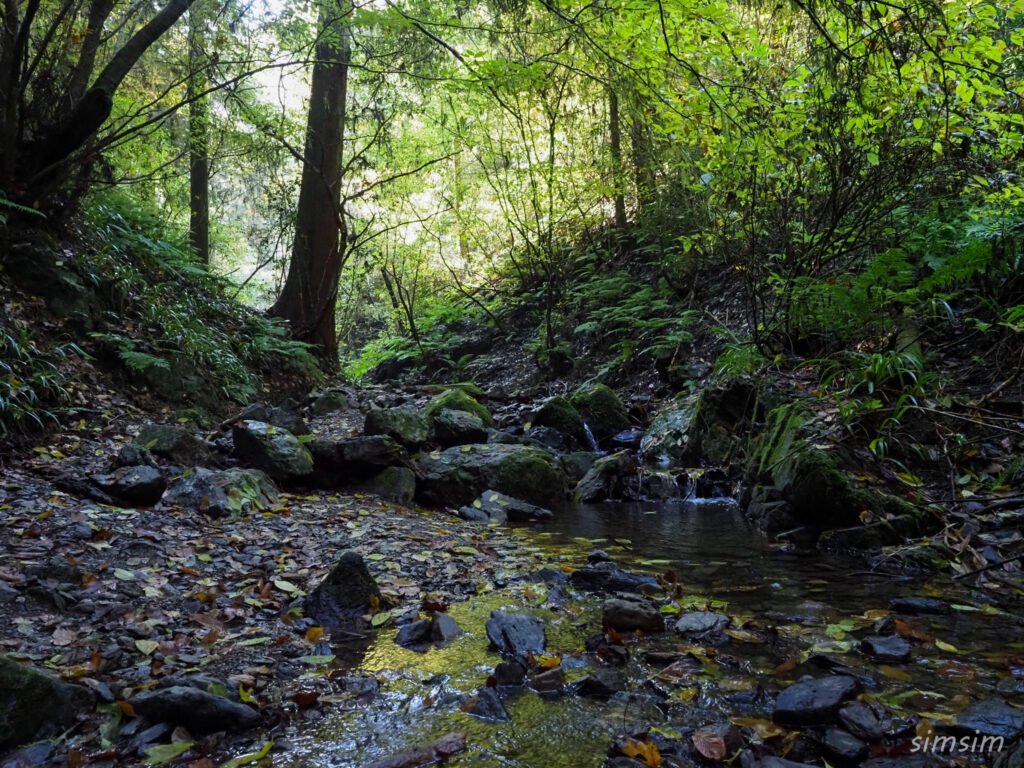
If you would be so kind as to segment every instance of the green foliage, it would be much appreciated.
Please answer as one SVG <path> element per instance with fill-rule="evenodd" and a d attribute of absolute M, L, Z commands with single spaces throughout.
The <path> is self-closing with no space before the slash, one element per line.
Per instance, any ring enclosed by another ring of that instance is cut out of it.
<path fill-rule="evenodd" d="M 35 344 L 31 330 L 22 326 L 6 327 L 0 324 L 0 435 L 5 437 L 15 432 L 23 433 L 43 429 L 49 424 L 57 424 L 60 410 L 70 401 L 68 358 L 85 355 L 77 345 L 70 343 L 58 344 L 44 350 Z"/>
<path fill-rule="evenodd" d="M 289 340 L 282 325 L 246 310 L 232 298 L 231 286 L 190 261 L 183 236 L 163 226 L 158 212 L 143 206 L 121 192 L 96 197 L 87 212 L 89 225 L 101 246 L 92 263 L 111 285 L 123 310 L 111 318 L 112 328 L 96 335 L 133 371 L 172 370 L 183 360 L 213 384 L 220 395 L 243 403 L 257 396 L 265 372 L 288 371 L 317 380 L 321 375 L 308 345 Z"/>

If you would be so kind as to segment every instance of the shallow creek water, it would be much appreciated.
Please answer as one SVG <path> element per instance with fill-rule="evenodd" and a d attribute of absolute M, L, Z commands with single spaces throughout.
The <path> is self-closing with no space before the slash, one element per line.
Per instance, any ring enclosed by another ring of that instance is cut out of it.
<path fill-rule="evenodd" d="M 948 580 L 871 573 L 863 562 L 839 560 L 813 552 L 782 551 L 748 528 L 732 500 L 697 500 L 682 504 L 614 504 L 582 506 L 566 512 L 543 528 L 518 528 L 524 574 L 545 566 L 579 568 L 591 548 L 602 548 L 622 566 L 658 573 L 673 571 L 680 585 L 673 609 L 709 608 L 729 615 L 740 632 L 712 650 L 686 641 L 670 631 L 628 643 L 630 661 L 617 669 L 624 691 L 606 702 L 569 695 L 549 697 L 528 690 L 505 700 L 511 723 L 482 722 L 460 711 L 459 703 L 483 684 L 501 658 L 489 648 L 483 625 L 494 608 L 531 612 L 545 620 L 548 652 L 559 657 L 569 682 L 593 672 L 599 663 L 582 649 L 585 638 L 600 633 L 602 595 L 579 594 L 571 588 L 498 579 L 494 590 L 451 606 L 449 612 L 465 633 L 448 646 L 419 653 L 395 645 L 395 628 L 380 630 L 358 668 L 380 680 L 380 692 L 370 699 L 330 709 L 328 714 L 287 736 L 294 749 L 275 754 L 274 765 L 298 768 L 360 766 L 458 730 L 467 736 L 468 750 L 446 764 L 487 768 L 598 768 L 614 736 L 639 727 L 656 726 L 668 734 L 731 717 L 770 718 L 772 693 L 807 674 L 826 675 L 825 659 L 847 665 L 863 676 L 867 694 L 899 716 L 951 723 L 970 701 L 997 695 L 1012 699 L 1024 690 L 1024 681 L 1013 677 L 1024 650 L 1024 632 L 1018 615 L 989 606 L 990 597 Z M 905 617 L 911 632 L 916 634 L 911 662 L 889 666 L 872 663 L 858 650 L 860 641 L 893 597 L 938 596 L 955 606 L 948 615 Z M 681 677 L 658 676 L 662 665 L 646 663 L 642 651 L 690 651 L 700 662 L 697 669 Z"/>

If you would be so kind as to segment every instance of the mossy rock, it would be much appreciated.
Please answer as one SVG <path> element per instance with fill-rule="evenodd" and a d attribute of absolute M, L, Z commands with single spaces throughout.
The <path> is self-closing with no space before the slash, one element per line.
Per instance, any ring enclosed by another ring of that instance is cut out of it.
<path fill-rule="evenodd" d="M 393 503 L 408 507 L 412 502 L 415 494 L 416 484 L 416 477 L 412 470 L 405 467 L 387 467 L 357 487 L 361 492 L 373 494 Z"/>
<path fill-rule="evenodd" d="M 417 464 L 421 479 L 419 498 L 427 505 L 454 507 L 468 505 L 482 493 L 490 489 L 541 506 L 548 507 L 564 502 L 566 495 L 566 477 L 552 455 L 545 450 L 519 445 L 475 444 L 460 446 L 422 456 Z"/>
<path fill-rule="evenodd" d="M 485 426 L 494 426 L 494 420 L 487 408 L 460 389 L 449 389 L 431 400 L 426 407 L 426 414 L 428 418 L 432 419 L 444 409 L 468 412 L 478 417 Z"/>
<path fill-rule="evenodd" d="M 489 399 L 486 393 L 481 387 L 471 382 L 458 382 L 450 384 L 429 384 L 421 386 L 419 391 L 427 395 L 438 395 L 450 390 L 455 389 L 461 391 L 476 400 L 481 401 Z"/>
<path fill-rule="evenodd" d="M 604 439 L 628 428 L 630 424 L 626 410 L 617 394 L 605 384 L 585 384 L 576 390 L 570 398 L 571 405 L 578 411 L 597 439 Z"/>
<path fill-rule="evenodd" d="M 23 665 L 5 656 L 0 656 L 0 752 L 35 738 L 51 735 L 73 724 L 77 712 L 91 708 L 94 704 L 94 696 L 87 688 L 66 683 L 51 675 Z"/>
<path fill-rule="evenodd" d="M 241 462 L 262 470 L 276 480 L 297 480 L 311 475 L 313 471 L 313 460 L 310 452 L 297 437 L 287 430 L 278 428 L 263 422 L 244 420 L 233 425 L 232 432 L 235 454 Z"/>
<path fill-rule="evenodd" d="M 637 475 L 637 461 L 630 451 L 621 451 L 597 459 L 575 488 L 574 495 L 578 501 L 589 502 L 623 498 L 627 496 L 626 487 L 631 482 L 635 484 Z"/>
<path fill-rule="evenodd" d="M 410 405 L 405 405 L 386 409 L 374 408 L 367 413 L 364 428 L 364 435 L 386 435 L 397 441 L 409 449 L 414 449 L 426 442 L 430 436 L 431 421 L 423 410 Z"/>
<path fill-rule="evenodd" d="M 569 400 L 561 396 L 555 396 L 544 402 L 534 415 L 533 424 L 537 426 L 546 426 L 572 437 L 583 444 L 588 443 L 583 418 Z"/>
<path fill-rule="evenodd" d="M 655 416 L 642 439 L 640 453 L 646 462 L 679 466 L 684 464 L 689 456 L 694 426 L 694 417 L 699 396 L 692 394 L 682 394 L 677 396 Z"/>

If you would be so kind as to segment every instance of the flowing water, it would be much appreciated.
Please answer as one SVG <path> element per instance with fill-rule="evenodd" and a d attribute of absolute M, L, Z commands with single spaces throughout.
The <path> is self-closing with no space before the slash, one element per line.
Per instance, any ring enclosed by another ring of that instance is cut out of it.
<path fill-rule="evenodd" d="M 971 698 L 1022 695 L 1023 638 L 1018 617 L 996 609 L 968 587 L 942 580 L 870 572 L 862 562 L 775 547 L 746 526 L 737 505 L 727 498 L 679 504 L 651 503 L 588 505 L 568 511 L 542 529 L 518 529 L 524 560 L 579 567 L 590 550 L 600 546 L 621 565 L 657 573 L 672 571 L 679 584 L 675 601 L 681 610 L 712 609 L 729 615 L 741 630 L 724 645 L 711 650 L 692 645 L 670 632 L 630 644 L 630 661 L 613 673 L 621 676 L 624 690 L 606 703 L 573 695 L 550 697 L 528 691 L 505 700 L 511 723 L 482 722 L 460 711 L 459 703 L 484 683 L 500 658 L 488 648 L 483 625 L 494 608 L 531 612 L 546 620 L 548 652 L 559 657 L 569 682 L 594 671 L 599 663 L 583 650 L 584 639 L 601 632 L 601 596 L 579 595 L 569 588 L 517 582 L 452 606 L 449 612 L 466 633 L 448 646 L 418 653 L 395 645 L 395 630 L 381 630 L 361 661 L 360 669 L 380 680 L 379 695 L 344 702 L 287 735 L 293 749 L 276 754 L 275 766 L 360 766 L 457 731 L 466 734 L 470 749 L 446 763 L 453 766 L 532 768 L 598 768 L 613 737 L 637 726 L 655 726 L 671 732 L 729 717 L 770 717 L 771 699 L 764 691 L 777 691 L 805 674 L 826 674 L 825 664 L 843 663 L 862 676 L 868 694 L 899 716 L 925 715 L 938 722 L 951 722 Z M 956 606 L 949 615 L 909 618 L 903 629 L 917 635 L 911 662 L 892 666 L 873 664 L 858 651 L 859 641 L 893 596 L 939 596 Z M 692 651 L 698 668 L 681 677 L 659 676 L 661 665 L 644 662 L 641 650 Z"/>

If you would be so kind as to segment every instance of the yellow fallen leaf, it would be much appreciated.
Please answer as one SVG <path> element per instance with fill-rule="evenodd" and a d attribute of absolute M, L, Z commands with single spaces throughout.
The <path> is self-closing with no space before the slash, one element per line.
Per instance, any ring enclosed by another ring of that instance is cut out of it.
<path fill-rule="evenodd" d="M 313 645 L 317 643 L 324 637 L 324 628 L 320 626 L 312 626 L 307 629 L 305 633 L 305 640 Z"/>
<path fill-rule="evenodd" d="M 939 649 L 950 653 L 954 653 L 958 654 L 962 652 L 959 649 L 952 645 L 936 638 L 935 644 Z"/>
<path fill-rule="evenodd" d="M 912 678 L 910 674 L 904 670 L 886 665 L 880 665 L 878 668 L 881 673 L 887 677 L 904 682 L 911 682 Z"/>
<path fill-rule="evenodd" d="M 654 743 L 647 741 L 635 741 L 631 739 L 627 739 L 625 747 L 623 749 L 623 754 L 627 757 L 633 758 L 638 760 L 651 768 L 659 768 L 661 764 L 661 757 L 659 751 Z"/>

